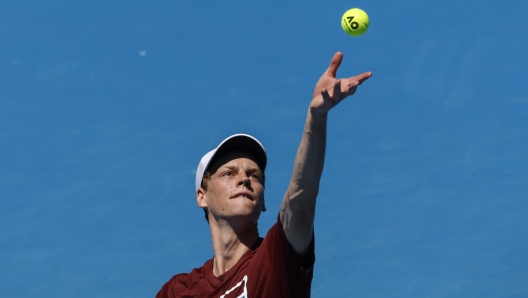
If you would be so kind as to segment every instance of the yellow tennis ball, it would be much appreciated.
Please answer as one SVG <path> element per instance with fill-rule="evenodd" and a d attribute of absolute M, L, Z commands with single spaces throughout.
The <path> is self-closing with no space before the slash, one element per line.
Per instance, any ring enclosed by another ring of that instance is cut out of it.
<path fill-rule="evenodd" d="M 367 14 L 362 10 L 358 8 L 352 8 L 344 13 L 342 17 L 341 24 L 344 31 L 348 34 L 352 36 L 359 36 L 363 34 L 367 31 L 369 24 L 369 18 Z"/>

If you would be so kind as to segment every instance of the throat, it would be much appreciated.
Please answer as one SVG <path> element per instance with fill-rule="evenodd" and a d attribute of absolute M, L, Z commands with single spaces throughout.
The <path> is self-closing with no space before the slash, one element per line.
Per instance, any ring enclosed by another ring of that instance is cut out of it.
<path fill-rule="evenodd" d="M 227 224 L 223 225 L 219 224 L 215 221 L 211 221 L 210 224 L 213 248 L 214 251 L 213 274 L 217 277 L 222 275 L 236 265 L 239 260 L 250 250 L 252 249 L 260 238 L 259 236 L 257 223 L 241 229 L 234 229 L 232 225 Z"/>
<path fill-rule="evenodd" d="M 220 247 L 214 247 L 215 254 L 213 261 L 213 274 L 216 278 L 224 274 L 236 265 L 244 255 L 255 248 L 261 242 L 261 238 L 257 236 L 253 241 L 237 241 L 240 239 L 237 239 L 236 243 L 231 243 L 231 245 Z"/>

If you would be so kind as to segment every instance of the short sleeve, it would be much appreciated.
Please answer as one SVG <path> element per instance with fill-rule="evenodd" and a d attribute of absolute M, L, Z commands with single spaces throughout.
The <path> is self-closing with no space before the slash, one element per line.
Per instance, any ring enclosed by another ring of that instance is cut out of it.
<path fill-rule="evenodd" d="M 281 276 L 281 278 L 287 278 L 291 295 L 291 297 L 310 297 L 311 283 L 313 276 L 313 267 L 315 262 L 314 243 L 314 236 L 309 247 L 305 254 L 301 255 L 297 254 L 287 239 L 279 217 L 277 223 L 271 227 L 262 244 L 265 247 L 268 254 L 269 260 L 277 275 Z"/>

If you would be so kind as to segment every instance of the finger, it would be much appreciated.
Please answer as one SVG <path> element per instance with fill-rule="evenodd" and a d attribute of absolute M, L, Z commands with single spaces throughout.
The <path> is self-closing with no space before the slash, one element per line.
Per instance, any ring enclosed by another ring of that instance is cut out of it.
<path fill-rule="evenodd" d="M 335 83 L 333 93 L 333 97 L 338 100 L 340 99 L 342 95 L 341 86 L 341 80 L 336 80 Z"/>
<path fill-rule="evenodd" d="M 325 89 L 324 88 L 321 92 L 322 97 L 324 102 L 326 103 L 327 102 L 331 102 L 331 99 L 329 94 L 327 90 Z"/>
<path fill-rule="evenodd" d="M 355 93 L 357 89 L 357 87 L 353 87 L 349 88 L 346 92 L 345 91 L 346 97 L 351 96 L 354 94 L 355 94 Z"/>
<path fill-rule="evenodd" d="M 336 52 L 338 53 L 335 53 L 331 60 L 330 64 L 327 70 L 327 71 L 331 76 L 335 78 L 336 76 L 337 70 L 339 67 L 341 63 L 343 58 L 343 54 L 340 52 Z"/>
<path fill-rule="evenodd" d="M 346 83 L 347 81 L 345 88 L 351 89 L 349 88 L 354 88 L 360 85 L 365 81 L 372 76 L 372 73 L 370 72 L 365 72 L 365 73 L 346 79 Z M 349 94 L 349 90 L 344 92 L 348 92 Z"/>
<path fill-rule="evenodd" d="M 358 83 L 357 85 L 359 85 L 365 81 L 372 76 L 372 72 L 366 72 L 354 77 L 355 79 Z"/>

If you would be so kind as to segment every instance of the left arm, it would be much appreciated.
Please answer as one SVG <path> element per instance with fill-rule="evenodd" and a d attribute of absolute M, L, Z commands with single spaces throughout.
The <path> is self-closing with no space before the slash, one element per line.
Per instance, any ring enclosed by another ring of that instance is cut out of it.
<path fill-rule="evenodd" d="M 312 241 L 315 213 L 315 205 L 324 164 L 326 141 L 326 128 L 328 112 L 346 97 L 354 94 L 357 87 L 371 76 L 372 72 L 366 72 L 357 76 L 341 79 L 336 79 L 336 73 L 344 55 L 338 52 L 334 55 L 328 68 L 317 82 L 309 108 L 303 134 L 294 163 L 292 178 L 282 202 L 279 216 L 287 238 L 289 242 L 298 254 L 304 254 Z"/>

